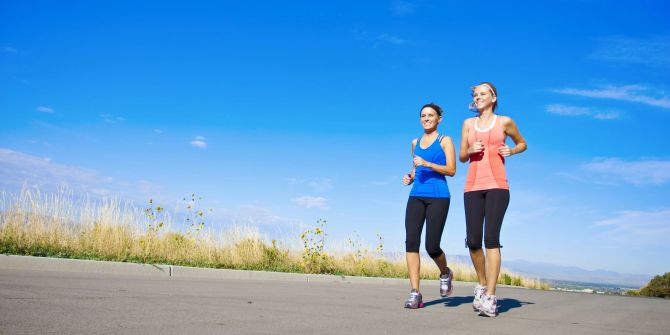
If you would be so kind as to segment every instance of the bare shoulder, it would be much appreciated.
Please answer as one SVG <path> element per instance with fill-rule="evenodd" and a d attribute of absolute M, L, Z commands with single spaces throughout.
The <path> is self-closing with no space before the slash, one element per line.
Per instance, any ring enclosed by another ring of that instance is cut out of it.
<path fill-rule="evenodd" d="M 448 143 L 452 142 L 452 138 L 450 136 L 444 135 L 443 135 L 440 140 L 440 143 Z"/>
<path fill-rule="evenodd" d="M 465 119 L 463 123 L 463 127 L 464 129 L 467 128 L 472 125 L 476 118 L 477 117 L 473 117 Z"/>
<path fill-rule="evenodd" d="M 412 138 L 411 144 L 414 146 L 417 144 L 418 140 L 419 139 L 415 138 L 413 140 Z"/>
<path fill-rule="evenodd" d="M 509 125 L 514 124 L 514 122 L 512 118 L 508 116 L 501 116 L 503 115 L 499 116 L 501 119 L 501 123 L 505 126 Z"/>

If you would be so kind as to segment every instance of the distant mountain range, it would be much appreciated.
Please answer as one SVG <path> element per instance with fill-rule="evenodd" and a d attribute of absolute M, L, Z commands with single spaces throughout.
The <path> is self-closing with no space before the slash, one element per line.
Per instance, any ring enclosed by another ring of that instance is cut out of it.
<path fill-rule="evenodd" d="M 502 266 L 516 273 L 530 277 L 538 277 L 543 279 L 604 284 L 617 285 L 624 287 L 639 288 L 645 285 L 651 280 L 652 276 L 648 275 L 621 273 L 605 270 L 587 270 L 572 266 L 563 266 L 542 262 L 533 262 L 522 260 L 503 260 Z"/>
<path fill-rule="evenodd" d="M 518 274 L 528 277 L 549 280 L 616 285 L 631 288 L 639 288 L 645 285 L 651 280 L 652 276 L 640 274 L 632 274 L 603 270 L 588 270 L 572 266 L 564 266 L 543 262 L 534 262 L 522 260 L 507 260 L 503 259 L 502 267 Z M 448 261 L 469 264 L 471 263 L 470 256 L 455 255 L 453 256 L 448 256 Z"/>

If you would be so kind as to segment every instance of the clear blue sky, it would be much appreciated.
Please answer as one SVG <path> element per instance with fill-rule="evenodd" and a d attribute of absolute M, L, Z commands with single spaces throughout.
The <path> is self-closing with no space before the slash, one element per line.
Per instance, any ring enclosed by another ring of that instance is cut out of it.
<path fill-rule="evenodd" d="M 529 145 L 528 152 L 507 160 L 512 199 L 502 231 L 503 259 L 520 259 L 631 273 L 658 274 L 670 271 L 670 153 L 667 126 L 670 122 L 670 5 L 664 1 L 389 1 L 328 3 L 309 1 L 218 2 L 112 1 L 0 1 L 0 181 L 4 190 L 14 190 L 26 182 L 48 190 L 65 183 L 78 192 L 126 197 L 141 203 L 151 197 L 169 205 L 194 191 L 203 197 L 203 204 L 214 209 L 207 223 L 216 228 L 234 223 L 253 224 L 269 234 L 295 231 L 324 218 L 332 240 L 344 240 L 355 231 L 370 244 L 381 233 L 387 251 L 404 251 L 404 209 L 409 190 L 400 181 L 411 165 L 410 140 L 420 135 L 419 107 L 430 100 L 443 106 L 445 113 L 439 132 L 453 137 L 458 146 L 463 119 L 471 116 L 469 86 L 491 80 L 499 89 L 499 113 L 513 117 Z M 456 177 L 448 179 L 453 196 L 442 245 L 448 254 L 465 254 L 462 194 L 467 165 L 458 163 Z"/>

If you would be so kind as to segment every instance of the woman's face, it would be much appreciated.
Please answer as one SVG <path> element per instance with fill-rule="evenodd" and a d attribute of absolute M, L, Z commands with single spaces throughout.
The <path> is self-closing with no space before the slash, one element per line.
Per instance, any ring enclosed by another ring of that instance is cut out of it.
<path fill-rule="evenodd" d="M 438 114 L 432 107 L 426 107 L 421 110 L 420 118 L 421 122 L 423 128 L 427 130 L 432 130 L 436 129 L 438 124 L 441 122 L 441 118 Z"/>
<path fill-rule="evenodd" d="M 492 95 L 491 89 L 485 85 L 480 85 L 474 88 L 473 94 L 473 102 L 476 108 L 480 111 L 482 111 L 492 106 L 495 101 L 496 101 L 496 97 Z"/>

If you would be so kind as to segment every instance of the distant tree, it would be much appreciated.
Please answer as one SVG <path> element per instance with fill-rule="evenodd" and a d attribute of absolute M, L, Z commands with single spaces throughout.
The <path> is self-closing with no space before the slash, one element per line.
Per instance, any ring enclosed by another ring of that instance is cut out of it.
<path fill-rule="evenodd" d="M 658 275 L 653 278 L 646 286 L 639 290 L 639 294 L 645 296 L 649 296 L 666 298 L 670 298 L 670 272 L 668 272 L 663 275 Z"/>

